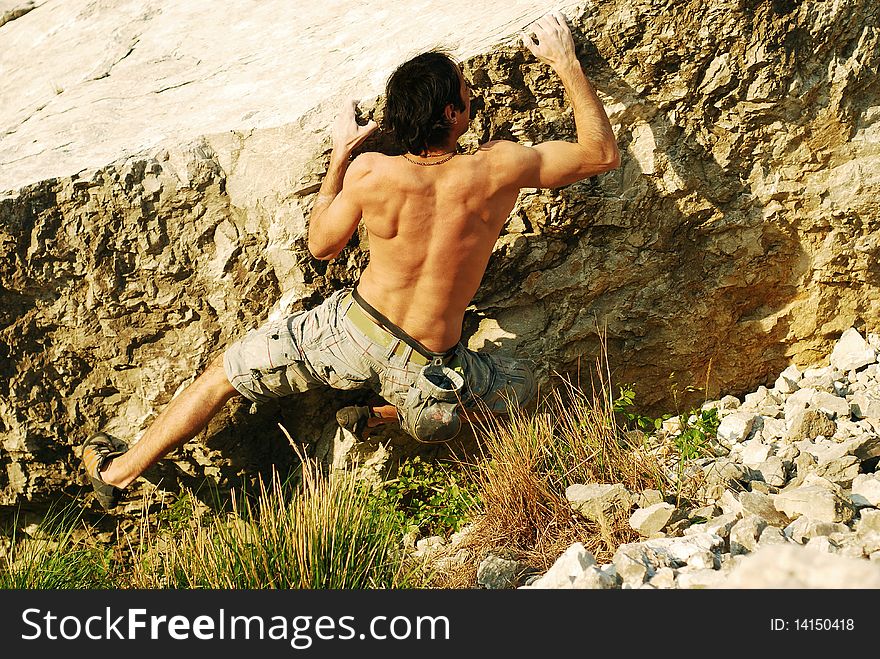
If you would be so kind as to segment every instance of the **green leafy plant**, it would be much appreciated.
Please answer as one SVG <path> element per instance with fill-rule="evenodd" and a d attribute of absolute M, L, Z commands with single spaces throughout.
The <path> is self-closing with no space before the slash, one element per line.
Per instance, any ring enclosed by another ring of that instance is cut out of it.
<path fill-rule="evenodd" d="M 423 535 L 447 535 L 460 529 L 477 502 L 477 492 L 472 480 L 465 477 L 460 471 L 442 463 L 426 461 L 417 456 L 409 460 L 402 462 L 395 477 L 385 482 L 379 496 L 401 512 L 410 526 L 416 526 Z"/>
<path fill-rule="evenodd" d="M 676 436 L 674 440 L 683 460 L 695 459 L 711 453 L 710 440 L 716 435 L 720 420 L 717 409 L 713 408 L 706 409 L 696 409 L 685 415 L 680 416 L 682 431 Z"/>
<path fill-rule="evenodd" d="M 613 410 L 620 415 L 633 427 L 648 433 L 655 433 L 661 429 L 664 422 L 677 416 L 681 430 L 673 439 L 683 461 L 704 456 L 710 451 L 709 446 L 710 439 L 715 436 L 720 422 L 717 409 L 713 408 L 704 409 L 696 408 L 679 415 L 667 413 L 655 418 L 637 412 L 635 401 L 634 385 L 625 385 L 620 387 L 620 394 L 613 402 Z M 673 389 L 673 394 L 677 402 L 677 389 Z M 689 387 L 688 392 L 697 390 Z"/>
<path fill-rule="evenodd" d="M 624 417 L 629 424 L 634 428 L 646 432 L 655 432 L 662 427 L 662 423 L 675 415 L 669 414 L 665 414 L 655 418 L 641 414 L 636 410 L 635 403 L 635 392 L 634 385 L 628 384 L 619 387 L 619 396 L 613 401 L 612 408 L 614 412 L 619 414 Z"/>

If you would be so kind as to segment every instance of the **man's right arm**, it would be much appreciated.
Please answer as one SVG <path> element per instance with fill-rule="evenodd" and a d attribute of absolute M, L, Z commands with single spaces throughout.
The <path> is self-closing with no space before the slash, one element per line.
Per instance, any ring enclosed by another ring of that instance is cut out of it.
<path fill-rule="evenodd" d="M 557 188 L 617 168 L 621 162 L 615 136 L 604 108 L 591 84 L 587 79 L 576 56 L 572 37 L 563 14 L 556 12 L 541 17 L 523 36 L 523 44 L 542 62 L 551 66 L 559 76 L 572 106 L 577 132 L 577 142 L 549 141 L 530 147 L 518 146 L 513 169 L 518 187 Z M 537 42 L 531 37 L 532 32 L 537 38 Z"/>

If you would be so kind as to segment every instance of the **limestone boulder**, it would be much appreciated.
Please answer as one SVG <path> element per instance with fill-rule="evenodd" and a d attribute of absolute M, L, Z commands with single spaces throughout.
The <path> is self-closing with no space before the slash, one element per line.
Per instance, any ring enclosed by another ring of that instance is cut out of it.
<path fill-rule="evenodd" d="M 403 2 L 227 3 L 115 0 L 79 3 L 14 1 L 0 4 L 0 303 L 0 505 L 46 501 L 83 487 L 76 448 L 90 432 L 104 428 L 133 443 L 159 411 L 230 341 L 269 318 L 311 307 L 335 289 L 355 284 L 367 258 L 362 230 L 334 262 L 317 262 L 307 253 L 307 217 L 327 166 L 330 126 L 344 97 L 357 97 L 364 114 L 383 119 L 383 82 L 396 65 L 417 51 L 446 46 L 461 62 L 474 96 L 472 128 L 460 143 L 466 154 L 488 139 L 506 138 L 527 144 L 576 136 L 560 81 L 517 43 L 520 29 L 549 9 L 565 9 L 578 45 L 578 56 L 609 114 L 623 156 L 620 169 L 558 190 L 524 190 L 494 250 L 485 279 L 465 317 L 464 340 L 473 349 L 510 351 L 535 360 L 543 386 L 557 373 L 574 375 L 605 347 L 618 382 L 638 382 L 638 399 L 650 412 L 673 409 L 672 383 L 683 406 L 768 386 L 792 363 L 803 372 L 850 327 L 871 338 L 880 323 L 878 200 L 880 192 L 878 97 L 878 15 L 872 0 L 800 3 L 683 0 L 673 11 L 647 0 L 579 4 L 525 0 L 502 3 L 447 2 L 440 6 Z M 369 397 L 318 390 L 296 399 L 259 407 L 232 403 L 202 435 L 148 474 L 148 482 L 170 488 L 209 480 L 222 489 L 291 465 L 293 457 L 287 434 L 330 462 L 340 463 L 339 450 L 368 451 L 336 440 L 334 410 Z M 397 456 L 422 449 L 393 430 L 381 442 Z M 391 138 L 380 132 L 363 148 L 395 154 Z"/>

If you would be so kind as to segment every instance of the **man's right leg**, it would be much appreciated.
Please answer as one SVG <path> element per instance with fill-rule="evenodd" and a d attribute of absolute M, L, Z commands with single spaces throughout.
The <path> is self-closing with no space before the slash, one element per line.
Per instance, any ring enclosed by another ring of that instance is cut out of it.
<path fill-rule="evenodd" d="M 112 459 L 100 472 L 100 477 L 105 483 L 123 489 L 166 454 L 190 440 L 205 428 L 211 420 L 237 392 L 230 383 L 225 372 L 222 354 L 213 360 L 204 372 L 167 405 L 150 426 L 139 441 L 123 454 Z"/>

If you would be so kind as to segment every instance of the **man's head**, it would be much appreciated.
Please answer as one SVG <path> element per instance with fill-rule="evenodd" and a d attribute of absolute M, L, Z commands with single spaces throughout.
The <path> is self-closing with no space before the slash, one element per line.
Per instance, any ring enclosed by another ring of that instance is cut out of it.
<path fill-rule="evenodd" d="M 386 86 L 385 126 L 408 152 L 418 155 L 424 155 L 428 149 L 447 146 L 451 138 L 457 139 L 467 128 L 470 107 L 468 90 L 458 65 L 444 53 L 432 51 L 417 56 L 399 66 L 390 77 Z"/>

